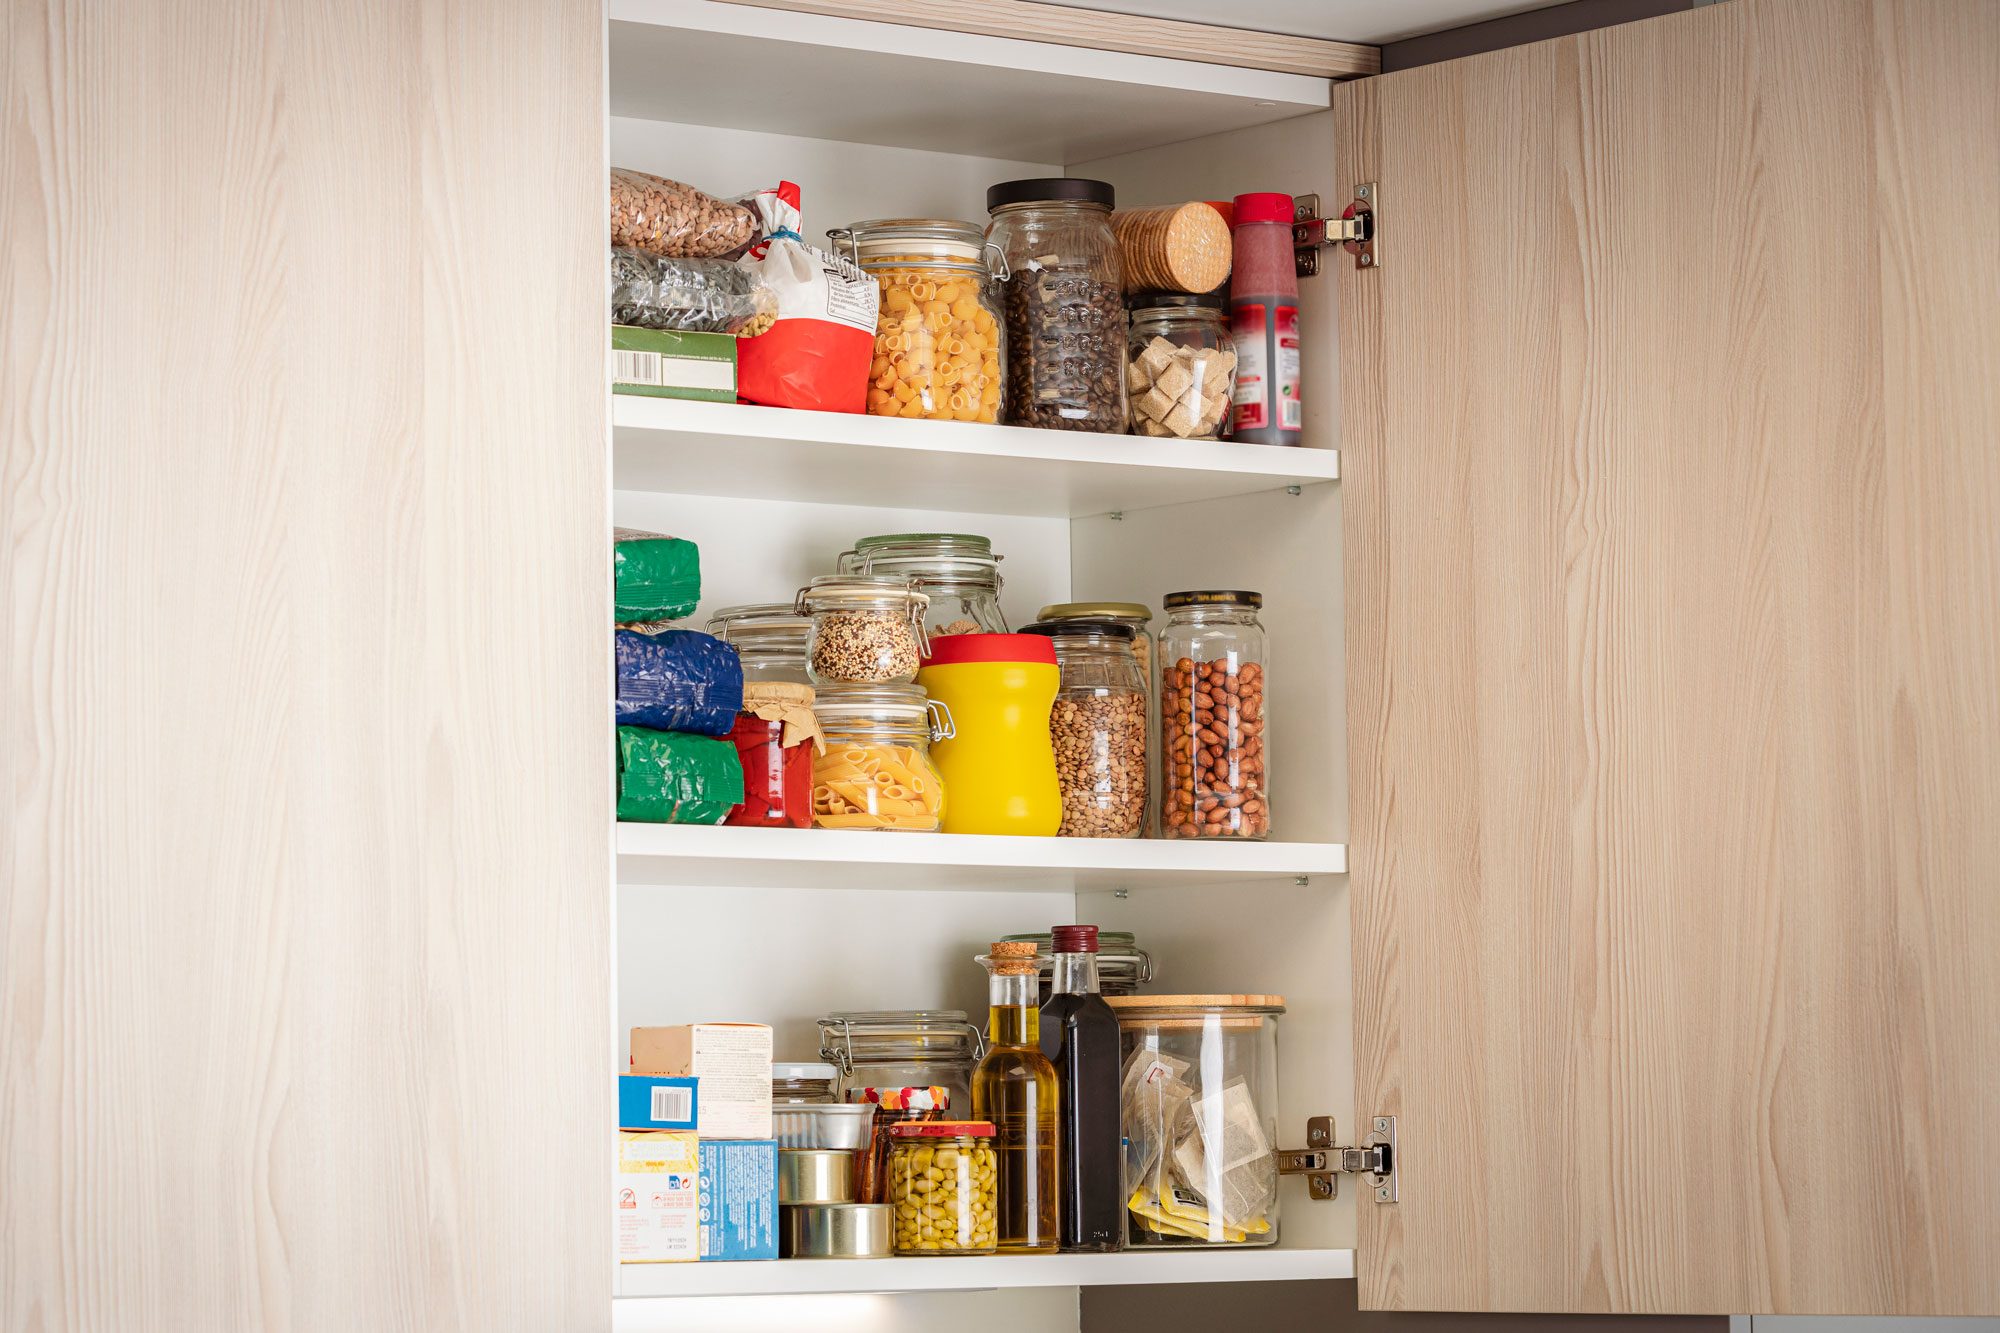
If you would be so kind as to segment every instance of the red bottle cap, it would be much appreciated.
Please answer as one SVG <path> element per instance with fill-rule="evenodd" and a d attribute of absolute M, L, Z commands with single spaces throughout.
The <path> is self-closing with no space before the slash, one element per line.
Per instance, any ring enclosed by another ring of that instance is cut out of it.
<path fill-rule="evenodd" d="M 967 633 L 930 638 L 931 653 L 922 664 L 928 667 L 968 663 L 1015 662 L 1055 665 L 1057 661 L 1052 642 L 1045 636 L 1027 634 Z"/>
<path fill-rule="evenodd" d="M 1095 953 L 1099 951 L 1098 927 L 1094 925 L 1064 925 L 1052 927 L 1052 948 L 1055 953 Z"/>
<path fill-rule="evenodd" d="M 1271 192 L 1256 192 L 1236 195 L 1233 201 L 1233 227 L 1253 223 L 1279 222 L 1289 225 L 1294 221 L 1295 209 L 1292 197 L 1287 194 Z"/>

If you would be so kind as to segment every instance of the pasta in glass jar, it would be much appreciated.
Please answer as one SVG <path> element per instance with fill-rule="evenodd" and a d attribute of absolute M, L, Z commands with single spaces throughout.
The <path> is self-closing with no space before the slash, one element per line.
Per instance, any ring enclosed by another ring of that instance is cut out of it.
<path fill-rule="evenodd" d="M 996 422 L 1001 408 L 1004 358 L 1003 321 L 991 276 L 985 264 L 983 229 L 972 223 L 938 219 L 878 219 L 827 232 L 830 239 L 879 282 L 881 292 L 875 344 L 866 401 L 869 414 L 926 419 Z"/>
<path fill-rule="evenodd" d="M 828 685 L 819 689 L 815 709 L 827 746 L 814 760 L 812 799 L 815 826 L 825 828 L 918 831 L 937 831 L 942 823 L 945 787 L 929 756 L 930 743 L 954 735 L 949 712 L 916 685 Z"/>

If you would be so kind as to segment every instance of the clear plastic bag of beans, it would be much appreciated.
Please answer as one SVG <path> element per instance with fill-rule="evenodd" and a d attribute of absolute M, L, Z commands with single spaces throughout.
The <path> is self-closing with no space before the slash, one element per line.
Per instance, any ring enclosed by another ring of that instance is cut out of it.
<path fill-rule="evenodd" d="M 725 201 L 677 181 L 629 169 L 613 168 L 610 173 L 610 237 L 613 247 L 627 247 L 666 257 L 715 257 L 739 253 L 753 241 L 756 224 L 754 211 L 741 204 Z"/>
<path fill-rule="evenodd" d="M 613 248 L 610 261 L 610 299 L 613 324 L 672 331 L 722 333 L 751 337 L 769 328 L 776 318 L 776 299 L 753 270 L 734 261 L 722 259 L 669 259 L 629 248 Z"/>

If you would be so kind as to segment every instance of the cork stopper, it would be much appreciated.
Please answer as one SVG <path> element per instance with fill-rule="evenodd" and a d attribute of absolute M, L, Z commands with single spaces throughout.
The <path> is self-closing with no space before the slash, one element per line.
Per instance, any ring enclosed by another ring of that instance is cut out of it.
<path fill-rule="evenodd" d="M 993 969 L 996 975 L 1035 975 L 1040 969 L 1036 958 L 1037 946 L 1034 941 L 999 941 L 990 945 L 990 955 L 993 961 Z"/>

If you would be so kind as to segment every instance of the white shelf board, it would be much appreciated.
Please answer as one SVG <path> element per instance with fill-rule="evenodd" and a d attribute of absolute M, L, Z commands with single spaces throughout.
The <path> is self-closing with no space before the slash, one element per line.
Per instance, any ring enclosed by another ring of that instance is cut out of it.
<path fill-rule="evenodd" d="M 958 1290 L 1056 1286 L 1139 1285 L 1166 1283 L 1267 1281 L 1353 1278 L 1354 1273 L 1352 1249 L 1271 1249 L 1153 1250 L 1104 1255 L 913 1257 L 850 1261 L 798 1260 L 621 1265 L 613 1327 L 623 1333 L 672 1329 L 675 1316 L 671 1299 L 676 1297 Z"/>
<path fill-rule="evenodd" d="M 614 394 L 614 487 L 625 490 L 980 513 L 1073 518 L 1328 482 L 1338 479 L 1339 458 L 1336 450 L 1221 442 L 1196 442 L 958 422 L 938 422 Z"/>
<path fill-rule="evenodd" d="M 612 115 L 1054 164 L 1082 162 L 1308 114 L 1330 105 L 1328 79 L 838 17 L 762 9 L 707 0 L 610 0 L 609 77 Z"/>
<path fill-rule="evenodd" d="M 619 823 L 616 836 L 620 883 L 738 887 L 911 888 L 1048 891 L 1213 884 L 1345 874 L 1347 848 L 1341 843 L 1229 842 L 1224 840 L 1090 839 Z"/>

